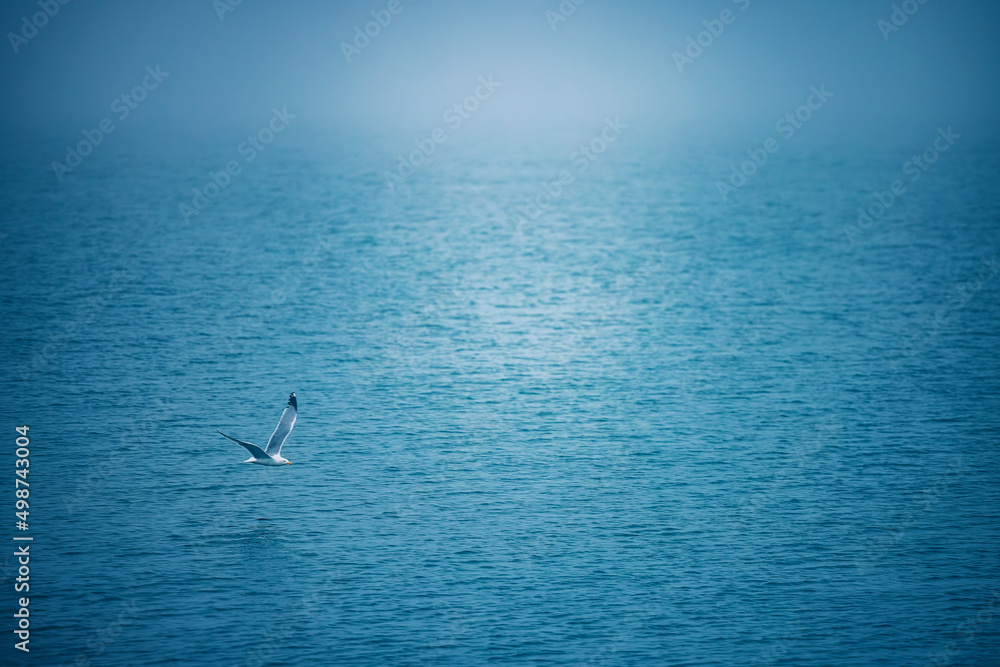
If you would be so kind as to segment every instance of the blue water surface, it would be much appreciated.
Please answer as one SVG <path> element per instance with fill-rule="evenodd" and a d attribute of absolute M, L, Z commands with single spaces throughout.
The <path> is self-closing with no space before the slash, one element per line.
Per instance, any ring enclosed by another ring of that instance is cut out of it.
<path fill-rule="evenodd" d="M 2 388 L 9 485 L 13 487 L 15 425 L 30 425 L 32 663 L 103 665 L 996 665 L 1000 651 L 1000 337 L 999 145 L 968 138 L 947 153 L 866 229 L 847 227 L 935 136 L 890 146 L 789 144 L 725 201 L 716 186 L 757 141 L 648 140 L 628 130 L 582 172 L 570 155 L 602 130 L 597 121 L 591 134 L 514 137 L 457 136 L 404 181 L 388 187 L 386 174 L 413 142 L 315 133 L 293 126 L 192 216 L 178 209 L 236 154 L 237 138 L 110 141 L 59 183 L 49 166 L 63 146 L 11 143 L 3 163 Z M 240 464 L 246 453 L 214 430 L 264 444 L 291 390 L 299 397 L 299 420 L 283 452 L 295 465 L 272 468 Z M 13 609 L 14 561 L 6 557 L 4 609 Z M 573 177 L 556 196 L 540 197 L 564 169 Z"/>

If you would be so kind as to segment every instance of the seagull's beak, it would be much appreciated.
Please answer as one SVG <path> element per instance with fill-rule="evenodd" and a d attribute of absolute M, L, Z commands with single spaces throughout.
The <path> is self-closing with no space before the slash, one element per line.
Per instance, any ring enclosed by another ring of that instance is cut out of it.
<path fill-rule="evenodd" d="M 289 465 L 292 465 L 292 462 L 289 461 L 285 462 Z"/>

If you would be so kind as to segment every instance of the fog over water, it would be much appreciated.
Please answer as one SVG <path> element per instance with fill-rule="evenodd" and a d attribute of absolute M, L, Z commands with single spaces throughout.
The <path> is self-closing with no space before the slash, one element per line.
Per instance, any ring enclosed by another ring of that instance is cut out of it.
<path fill-rule="evenodd" d="M 645 133 L 709 135 L 731 132 L 753 134 L 805 101 L 811 85 L 826 84 L 838 97 L 812 134 L 872 138 L 916 132 L 929 125 L 953 123 L 975 131 L 992 131 L 1000 100 L 993 79 L 1000 49 L 996 34 L 1000 6 L 987 0 L 955 2 L 910 0 L 918 8 L 896 31 L 878 27 L 893 18 L 893 3 L 862 0 L 820 1 L 606 2 L 562 3 L 573 12 L 563 17 L 556 1 L 399 1 L 396 14 L 388 13 L 387 2 L 244 2 L 226 12 L 205 0 L 143 2 L 109 1 L 64 4 L 36 35 L 0 60 L 0 83 L 6 103 L 0 114 L 15 136 L 71 136 L 107 114 L 111 101 L 141 82 L 146 65 L 159 65 L 171 74 L 167 85 L 149 97 L 125 131 L 166 133 L 225 131 L 237 124 L 254 124 L 274 106 L 286 106 L 310 125 L 350 133 L 420 132 L 435 127 L 447 107 L 473 93 L 478 76 L 493 75 L 504 87 L 470 122 L 486 133 L 524 133 L 591 126 L 606 116 L 622 115 Z M 6 3 L 0 13 L 3 31 L 19 32 L 22 17 L 39 10 L 34 2 Z M 680 73 L 673 53 L 691 50 L 688 40 L 709 29 L 721 33 L 701 42 L 709 44 Z M 355 33 L 377 18 L 389 16 L 367 43 Z M 726 10 L 732 13 L 726 25 L 718 19 Z"/>

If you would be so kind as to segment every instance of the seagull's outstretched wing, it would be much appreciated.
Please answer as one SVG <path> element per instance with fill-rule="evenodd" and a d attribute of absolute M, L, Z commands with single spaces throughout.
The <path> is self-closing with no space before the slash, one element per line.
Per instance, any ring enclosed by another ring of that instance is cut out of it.
<path fill-rule="evenodd" d="M 251 443 L 245 442 L 232 437 L 225 434 L 220 431 L 217 431 L 225 437 L 235 442 L 246 449 L 252 456 L 259 459 L 261 458 L 265 459 L 270 458 L 268 454 L 258 446 Z"/>
<path fill-rule="evenodd" d="M 269 440 L 266 447 L 266 453 L 270 456 L 279 455 L 283 444 L 292 430 L 297 417 L 297 403 L 294 391 L 290 396 L 287 404 L 276 427 Z"/>

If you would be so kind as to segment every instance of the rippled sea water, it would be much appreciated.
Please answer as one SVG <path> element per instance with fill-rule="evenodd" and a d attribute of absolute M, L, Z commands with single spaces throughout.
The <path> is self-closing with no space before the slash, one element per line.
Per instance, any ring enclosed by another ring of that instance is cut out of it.
<path fill-rule="evenodd" d="M 9 145 L 3 168 L 2 284 L 4 425 L 13 451 L 14 425 L 31 426 L 32 654 L 35 664 L 150 665 L 199 664 L 901 665 L 992 665 L 1000 652 L 1000 358 L 998 345 L 1000 146 L 969 141 L 956 146 L 852 242 L 844 228 L 924 145 L 787 147 L 726 202 L 714 185 L 752 145 L 645 141 L 627 132 L 582 173 L 569 157 L 590 135 L 507 142 L 459 136 L 393 191 L 383 175 L 409 143 L 310 136 L 293 128 L 189 221 L 177 209 L 234 155 L 233 143 L 166 141 L 137 148 L 107 147 L 59 184 L 43 158 L 61 150 Z M 299 420 L 284 450 L 292 467 L 241 466 L 246 453 L 214 430 L 264 444 L 290 391 L 299 397 Z M 542 216 L 514 216 L 564 169 L 574 176 Z M 16 573 L 6 558 L 6 591 Z"/>

